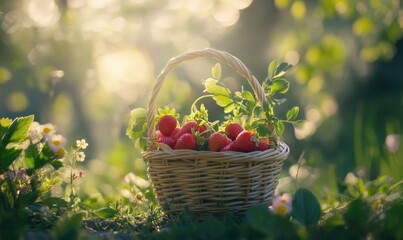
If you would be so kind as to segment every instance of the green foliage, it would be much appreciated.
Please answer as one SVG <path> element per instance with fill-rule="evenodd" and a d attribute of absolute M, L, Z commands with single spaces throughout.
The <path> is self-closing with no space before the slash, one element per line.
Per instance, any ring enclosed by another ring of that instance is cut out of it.
<path fill-rule="evenodd" d="M 218 80 L 221 75 L 221 70 L 220 64 L 217 63 L 212 69 L 213 77 L 205 80 L 204 83 L 205 90 L 203 91 L 209 93 L 196 100 L 196 102 L 205 97 L 210 97 L 215 101 L 218 106 L 223 107 L 224 113 L 228 113 L 232 114 L 227 118 L 232 118 L 245 123 L 248 128 L 252 128 L 261 137 L 266 137 L 270 135 L 274 128 L 279 136 L 282 136 L 284 129 L 283 123 L 287 122 L 296 125 L 299 123 L 294 120 L 298 117 L 299 107 L 294 107 L 288 111 L 286 120 L 280 120 L 275 116 L 274 107 L 279 105 L 285 101 L 285 98 L 280 99 L 274 98 L 278 94 L 283 94 L 287 92 L 289 88 L 289 82 L 283 78 L 287 70 L 293 66 L 283 62 L 273 61 L 268 68 L 268 76 L 261 87 L 264 89 L 267 100 L 267 104 L 262 105 L 262 103 L 258 102 L 251 92 L 243 89 L 234 93 L 221 82 Z M 216 74 L 215 72 L 219 72 L 220 74 Z"/>
<path fill-rule="evenodd" d="M 131 139 L 134 141 L 136 147 L 140 148 L 141 149 L 146 150 L 147 144 L 147 111 L 143 108 L 136 108 L 131 111 L 130 119 L 128 125 L 128 127 L 126 131 L 126 135 Z"/>
<path fill-rule="evenodd" d="M 60 217 L 69 212 L 72 216 L 66 218 L 67 228 L 62 229 L 55 226 L 55 233 L 58 239 L 67 239 L 67 236 L 73 237 L 81 218 L 74 216 L 76 211 L 79 200 L 75 194 L 75 180 L 82 177 L 82 172 L 76 173 L 74 168 L 77 161 L 83 161 L 85 156 L 81 149 L 85 149 L 88 145 L 84 139 L 76 141 L 77 147 L 73 148 L 70 157 L 65 159 L 66 153 L 64 147 L 65 139 L 54 130 L 54 126 L 50 124 L 42 125 L 34 121 L 34 115 L 26 117 L 19 117 L 12 121 L 4 118 L 0 120 L 0 158 L 1 162 L 0 187 L 0 229 L 7 229 L 9 225 L 15 225 L 14 230 L 6 233 L 0 233 L 7 238 L 18 235 L 28 227 L 38 229 L 48 229 L 53 227 Z M 67 165 L 69 182 L 66 184 L 71 191 L 66 197 L 51 197 L 49 191 L 57 185 L 63 186 L 61 175 Z M 27 236 L 31 236 L 32 232 L 27 232 Z"/>
<path fill-rule="evenodd" d="M 309 190 L 304 188 L 299 188 L 295 194 L 292 205 L 292 216 L 295 220 L 304 225 L 309 226 L 316 224 L 319 221 L 321 213 L 321 207 L 317 199 Z"/>
<path fill-rule="evenodd" d="M 80 239 L 81 234 L 82 236 L 82 231 L 80 227 L 82 219 L 83 219 L 83 213 L 76 213 L 70 216 L 66 215 L 59 219 L 53 228 L 51 232 L 51 235 L 53 239 L 69 240 L 74 239 Z"/>
<path fill-rule="evenodd" d="M 0 132 L 1 133 L 0 138 L 1 139 L 0 144 L 0 152 L 2 153 L 0 157 L 0 173 L 6 172 L 12 162 L 19 156 L 22 150 L 17 148 L 18 144 L 21 144 L 27 137 L 27 133 L 30 126 L 35 116 L 30 116 L 17 118 L 9 124 L 9 120 L 5 119 L 0 120 L 2 121 Z"/>
<path fill-rule="evenodd" d="M 296 223 L 289 220 L 289 216 L 281 216 L 273 213 L 269 210 L 267 206 L 257 206 L 248 211 L 246 215 L 246 221 L 249 227 L 251 232 L 256 232 L 260 235 L 259 239 L 263 239 L 267 238 L 272 239 L 299 239 L 303 238 L 304 231 L 299 231 L 300 225 L 299 227 Z"/>

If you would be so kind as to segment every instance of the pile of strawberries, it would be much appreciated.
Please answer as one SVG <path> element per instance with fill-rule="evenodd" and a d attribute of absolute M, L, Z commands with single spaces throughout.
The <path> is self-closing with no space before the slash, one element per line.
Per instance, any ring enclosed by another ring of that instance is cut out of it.
<path fill-rule="evenodd" d="M 196 135 L 200 136 L 206 140 L 207 144 L 207 149 L 211 151 L 237 151 L 242 152 L 263 151 L 269 149 L 269 140 L 264 138 L 258 139 L 253 132 L 246 130 L 238 123 L 234 122 L 228 124 L 225 128 L 225 132 L 214 132 L 205 126 L 199 126 L 196 121 L 188 121 L 180 128 L 175 117 L 171 115 L 164 115 L 159 120 L 157 124 L 158 128 L 157 133 L 157 142 L 165 144 L 174 149 L 180 149 L 199 150 L 200 144 L 198 144 Z"/>

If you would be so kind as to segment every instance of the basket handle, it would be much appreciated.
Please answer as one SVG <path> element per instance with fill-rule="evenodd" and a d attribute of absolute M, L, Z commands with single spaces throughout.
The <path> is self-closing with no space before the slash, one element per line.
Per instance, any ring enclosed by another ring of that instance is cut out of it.
<path fill-rule="evenodd" d="M 162 86 L 164 82 L 167 75 L 180 64 L 183 62 L 190 60 L 203 57 L 210 57 L 215 59 L 229 66 L 248 81 L 257 97 L 260 103 L 266 102 L 265 94 L 260 84 L 257 79 L 253 76 L 249 69 L 236 57 L 226 52 L 210 48 L 204 48 L 206 49 L 197 50 L 184 53 L 170 59 L 162 70 L 158 76 L 151 95 L 148 105 L 147 122 L 148 126 L 148 149 L 156 149 L 155 136 L 155 117 L 157 110 L 156 104 Z"/>

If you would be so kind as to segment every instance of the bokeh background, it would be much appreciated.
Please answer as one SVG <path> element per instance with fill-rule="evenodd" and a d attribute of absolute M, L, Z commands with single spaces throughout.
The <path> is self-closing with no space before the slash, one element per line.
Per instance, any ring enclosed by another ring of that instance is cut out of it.
<path fill-rule="evenodd" d="M 170 58 L 187 51 L 208 47 L 226 51 L 240 58 L 261 82 L 266 77 L 268 64 L 275 58 L 295 65 L 286 76 L 291 83 L 291 91 L 285 97 L 289 100 L 276 111 L 281 118 L 291 106 L 301 107 L 300 118 L 306 120 L 304 127 L 297 129 L 287 125 L 284 140 L 291 148 L 291 155 L 285 164 L 281 187 L 292 189 L 298 161 L 303 152 L 303 164 L 299 174 L 300 184 L 310 186 L 324 194 L 338 188 L 337 184 L 350 172 L 370 180 L 382 175 L 392 176 L 396 181 L 403 177 L 403 151 L 401 145 L 403 130 L 403 18 L 402 0 L 326 0 L 314 1 L 292 0 L 92 0 L 15 0 L 0 2 L 0 117 L 11 118 L 33 114 L 40 123 L 53 123 L 72 145 L 76 139 L 85 138 L 90 145 L 87 152 L 85 179 L 80 191 L 89 194 L 99 194 L 112 198 L 118 191 L 116 187 L 130 171 L 145 178 L 145 165 L 139 151 L 125 134 L 131 109 L 146 106 L 156 76 Z M 167 80 L 159 100 L 159 106 L 170 105 L 183 115 L 189 112 L 190 104 L 202 92 L 201 80 L 210 76 L 210 68 L 216 63 L 208 59 L 201 59 L 181 65 Z M 247 83 L 224 67 L 225 82 L 235 89 Z M 209 105 L 210 116 L 223 118 L 221 109 Z"/>

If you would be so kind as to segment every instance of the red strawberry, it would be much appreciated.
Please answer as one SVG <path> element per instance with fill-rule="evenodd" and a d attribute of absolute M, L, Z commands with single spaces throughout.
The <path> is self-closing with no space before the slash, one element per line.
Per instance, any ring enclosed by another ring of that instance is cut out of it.
<path fill-rule="evenodd" d="M 171 115 L 165 115 L 161 117 L 158 122 L 158 128 L 164 136 L 169 136 L 172 132 L 177 126 L 177 121 L 175 117 Z"/>
<path fill-rule="evenodd" d="M 177 139 L 176 136 L 180 130 L 181 129 L 177 127 L 170 133 L 172 134 L 168 135 L 176 140 Z"/>
<path fill-rule="evenodd" d="M 157 130 L 156 133 L 156 137 L 158 142 L 163 136 L 164 138 L 164 136 L 161 131 Z"/>
<path fill-rule="evenodd" d="M 158 140 L 158 143 L 163 143 L 167 145 L 173 149 L 175 147 L 176 141 L 174 138 L 168 136 L 164 136 Z"/>
<path fill-rule="evenodd" d="M 268 149 L 269 147 L 269 143 L 268 139 L 260 139 L 259 143 L 257 147 L 257 150 L 260 151 L 264 151 Z"/>
<path fill-rule="evenodd" d="M 233 151 L 232 148 L 232 146 L 234 142 L 230 142 L 229 144 L 222 148 L 221 149 L 220 151 Z"/>
<path fill-rule="evenodd" d="M 190 133 L 185 133 L 178 138 L 174 147 L 174 149 L 186 149 L 195 150 L 197 149 L 197 145 L 196 138 Z"/>
<path fill-rule="evenodd" d="M 211 151 L 218 151 L 233 141 L 224 134 L 219 132 L 214 132 L 216 133 L 211 134 L 209 138 L 208 139 L 208 149 Z"/>
<path fill-rule="evenodd" d="M 228 124 L 225 129 L 225 132 L 230 139 L 235 140 L 238 135 L 244 130 L 241 124 L 234 122 L 229 124 Z"/>
<path fill-rule="evenodd" d="M 254 135 L 254 134 L 246 130 L 245 130 L 241 132 L 233 142 L 232 147 L 231 145 L 231 150 L 235 151 L 248 152 L 252 151 L 256 149 L 256 144 L 252 139 L 252 138 Z"/>
<path fill-rule="evenodd" d="M 177 133 L 174 138 L 178 139 L 181 136 L 186 133 L 190 133 L 193 131 L 190 129 L 194 128 L 195 130 L 195 131 L 199 129 L 199 127 L 196 121 L 189 121 L 188 123 L 187 121 Z"/>

